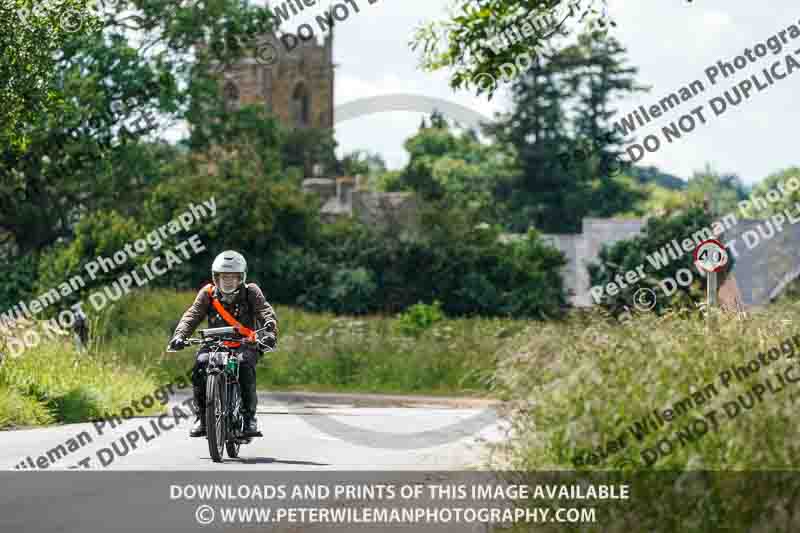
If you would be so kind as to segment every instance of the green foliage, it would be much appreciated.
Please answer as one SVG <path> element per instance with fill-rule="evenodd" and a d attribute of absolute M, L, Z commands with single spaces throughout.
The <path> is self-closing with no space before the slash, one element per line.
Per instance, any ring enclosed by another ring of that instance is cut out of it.
<path fill-rule="evenodd" d="M 117 279 L 122 273 L 127 272 L 151 258 L 153 253 L 150 249 L 117 269 L 106 272 L 101 269 L 93 280 L 85 270 L 85 265 L 99 257 L 111 258 L 117 252 L 124 249 L 125 245 L 145 237 L 146 233 L 137 222 L 114 211 L 97 211 L 83 216 L 75 226 L 74 237 L 69 243 L 53 247 L 44 252 L 39 263 L 38 279 L 36 285 L 37 291 L 41 293 L 57 287 L 62 283 L 74 276 L 81 276 L 87 284 L 87 289 L 106 285 Z"/>
<path fill-rule="evenodd" d="M 274 389 L 298 388 L 322 390 L 453 394 L 466 392 L 484 393 L 488 386 L 487 378 L 494 369 L 496 351 L 523 329 L 524 323 L 518 320 L 477 318 L 467 319 L 441 318 L 416 339 L 397 333 L 397 317 L 368 315 L 359 317 L 337 316 L 330 313 L 310 313 L 297 308 L 277 305 L 276 309 L 281 329 L 278 351 L 262 358 L 258 368 L 258 386 Z M 193 349 L 175 354 L 165 354 L 164 349 L 177 319 L 193 300 L 196 292 L 159 289 L 136 291 L 107 312 L 103 320 L 110 327 L 104 330 L 98 353 L 111 366 L 137 369 L 161 383 L 166 383 L 190 368 L 194 357 Z"/>
<path fill-rule="evenodd" d="M 578 42 L 563 46 L 545 55 L 515 80 L 512 86 L 514 108 L 487 129 L 500 144 L 512 146 L 517 157 L 519 171 L 499 184 L 497 199 L 506 204 L 509 215 L 505 222 L 512 231 L 525 232 L 530 226 L 549 233 L 580 233 L 582 219 L 587 216 L 607 217 L 631 211 L 646 197 L 641 188 L 619 176 L 614 164 L 618 160 L 624 141 L 612 124 L 616 112 L 611 106 L 620 96 L 648 90 L 634 81 L 637 69 L 626 65 L 626 50 L 616 39 L 597 32 L 579 34 Z"/>
<path fill-rule="evenodd" d="M 765 470 L 796 470 L 800 460 L 797 447 L 791 444 L 797 440 L 796 399 L 789 390 L 770 393 L 732 420 L 723 411 L 723 402 L 736 402 L 737 395 L 745 396 L 752 387 L 777 373 L 791 365 L 787 350 L 779 348 L 780 359 L 750 376 L 732 380 L 727 387 L 721 385 L 720 374 L 735 365 L 742 366 L 790 338 L 797 339 L 798 306 L 797 302 L 770 308 L 769 313 L 753 312 L 747 320 L 740 320 L 734 315 L 715 312 L 714 335 L 708 335 L 707 325 L 700 313 L 642 314 L 622 325 L 595 314 L 534 327 L 519 337 L 517 345 L 500 354 L 494 389 L 513 406 L 509 421 L 519 437 L 501 445 L 509 454 L 511 469 L 532 471 L 574 469 L 573 460 L 579 452 L 594 451 L 625 432 L 627 436 L 625 449 L 582 469 L 657 470 L 661 471 L 714 470 L 751 472 Z M 627 428 L 656 410 L 662 411 L 711 383 L 718 393 L 677 416 L 638 441 Z M 696 440 L 679 444 L 674 432 L 685 429 L 691 420 L 717 410 L 719 427 L 714 429 L 708 418 L 709 432 Z M 640 452 L 668 436 L 675 445 L 672 452 L 650 467 L 644 466 Z"/>
<path fill-rule="evenodd" d="M 701 203 L 709 194 L 712 203 L 709 207 L 715 212 L 721 214 L 734 213 L 738 211 L 738 203 L 747 197 L 747 190 L 737 175 L 720 175 L 709 163 L 702 171 L 696 171 L 688 181 L 686 193 L 689 199 L 695 203 Z"/>
<path fill-rule="evenodd" d="M 377 286 L 374 273 L 362 267 L 338 270 L 332 276 L 330 291 L 330 300 L 333 310 L 337 312 L 362 313 L 368 310 L 370 302 L 374 301 Z"/>
<path fill-rule="evenodd" d="M 411 336 L 417 337 L 422 333 L 444 319 L 445 317 L 441 310 L 441 303 L 435 300 L 432 305 L 425 304 L 420 302 L 411 306 L 404 312 L 399 315 L 398 320 L 398 329 L 404 334 Z"/>
<path fill-rule="evenodd" d="M 24 398 L 23 405 L 27 412 L 37 414 L 37 423 L 46 423 L 52 420 L 65 423 L 84 422 L 106 413 L 119 414 L 122 408 L 154 391 L 157 387 L 155 382 L 139 369 L 116 363 L 112 354 L 79 354 L 68 344 L 57 342 L 46 342 L 4 362 L 0 369 L 0 387 L 5 386 Z M 45 406 L 49 414 L 44 416 L 32 402 Z M 3 417 L 3 409 L 0 405 L 0 421 Z M 154 407 L 146 412 L 158 412 Z"/>
<path fill-rule="evenodd" d="M 800 167 L 792 167 L 773 173 L 764 179 L 755 186 L 752 191 L 752 195 L 758 196 L 764 200 L 766 193 L 770 190 L 778 190 L 777 186 L 784 183 L 791 178 L 795 178 L 796 181 L 800 182 Z M 795 211 L 795 205 L 800 202 L 800 189 L 790 192 L 786 190 L 786 194 L 782 195 L 779 201 L 773 203 L 768 201 L 767 209 L 758 209 L 754 207 L 749 214 L 755 218 L 763 218 L 786 210 Z"/>
<path fill-rule="evenodd" d="M 265 278 L 276 287 L 275 297 L 282 303 L 301 305 L 310 310 L 335 310 L 342 313 L 399 312 L 418 302 L 440 301 L 444 312 L 456 316 L 470 315 L 554 317 L 560 314 L 565 298 L 559 270 L 565 262 L 560 252 L 544 244 L 535 232 L 521 241 L 505 244 L 499 241 L 499 228 L 478 225 L 479 218 L 473 213 L 433 206 L 424 212 L 421 223 L 427 232 L 414 239 L 402 239 L 391 232 L 352 224 L 343 224 L 327 229 L 313 248 L 277 250 L 271 258 L 271 271 Z M 366 299 L 340 298 L 333 294 L 354 294 L 355 286 Z M 344 289 L 329 289 L 344 284 L 349 288 Z"/>
<path fill-rule="evenodd" d="M 560 34 L 572 27 L 581 26 L 589 30 L 599 28 L 603 32 L 610 21 L 605 10 L 596 9 L 604 4 L 603 0 L 591 0 L 586 3 L 557 0 L 546 2 L 529 0 L 458 0 L 455 12 L 450 14 L 449 20 L 427 23 L 418 28 L 411 48 L 421 50 L 421 62 L 425 70 L 434 71 L 446 68 L 452 72 L 450 79 L 451 87 L 473 89 L 473 83 L 482 74 L 490 74 L 496 79 L 501 79 L 503 75 L 501 67 L 504 63 L 513 63 L 516 57 L 526 54 L 534 59 L 546 48 L 556 33 Z M 489 48 L 489 41 L 494 37 L 500 35 L 510 27 L 522 27 L 523 22 L 539 19 L 536 32 L 497 53 Z M 477 94 L 487 93 L 490 99 L 497 87 L 475 83 Z M 543 20 L 553 20 L 560 16 L 550 27 L 542 30 L 537 29 Z"/>
<path fill-rule="evenodd" d="M 0 309 L 8 309 L 20 301 L 25 300 L 33 295 L 37 275 L 38 255 L 32 253 L 23 257 L 11 258 L 0 254 L 0 269 L 3 273 L 0 283 Z"/>
<path fill-rule="evenodd" d="M 367 181 L 361 182 L 365 185 L 372 188 L 376 188 L 378 176 L 387 171 L 386 163 L 380 154 L 374 153 L 364 150 L 356 150 L 342 156 L 339 166 L 339 174 L 346 176 L 362 176 Z"/>
<path fill-rule="evenodd" d="M 190 234 L 197 234 L 207 250 L 159 281 L 163 286 L 198 287 L 210 279 L 210 265 L 217 253 L 230 249 L 239 250 L 247 257 L 250 279 L 271 279 L 275 258 L 281 251 L 300 244 L 312 245 L 318 235 L 320 223 L 313 197 L 303 194 L 298 187 L 275 178 L 243 174 L 238 170 L 224 177 L 201 174 L 183 177 L 157 186 L 144 209 L 149 229 L 157 227 L 188 208 L 189 202 L 197 203 L 215 199 L 217 211 L 215 216 L 203 219 L 203 224 L 193 227 Z"/>
<path fill-rule="evenodd" d="M 44 404 L 31 397 L 23 395 L 16 390 L 0 383 L 0 429 L 10 428 L 23 426 L 34 426 L 50 424 L 54 421 L 53 416 Z"/>
<path fill-rule="evenodd" d="M 766 380 L 778 384 L 777 376 L 794 372 L 798 338 L 796 325 L 800 308 L 795 303 L 752 314 L 744 321 L 734 315 L 715 313 L 713 336 L 699 313 L 681 313 L 662 316 L 646 313 L 622 325 L 594 314 L 530 329 L 499 355 L 493 390 L 510 407 L 505 420 L 515 437 L 492 447 L 492 456 L 503 458 L 502 467 L 512 471 L 565 471 L 559 482 L 568 483 L 582 479 L 617 479 L 635 483 L 637 495 L 612 512 L 606 507 L 602 531 L 635 531 L 720 531 L 735 523 L 742 530 L 763 528 L 770 531 L 790 531 L 796 529 L 790 516 L 798 495 L 793 473 L 798 467 L 797 396 L 787 387 L 777 386 L 747 408 L 741 408 Z M 749 376 L 722 385 L 720 374 L 759 358 L 758 354 L 777 347 L 779 359 Z M 673 418 L 645 432 L 640 441 L 628 428 L 672 407 Z M 661 445 L 662 451 L 672 449 L 648 467 L 641 454 L 666 440 L 673 446 Z M 686 405 L 685 398 L 704 390 L 704 401 Z M 624 447 L 613 450 L 609 445 L 624 435 Z M 707 433 L 697 429 L 699 419 L 709 424 Z M 741 409 L 733 418 L 727 412 L 735 404 Z M 786 339 L 793 339 L 792 351 L 781 345 Z M 786 479 L 774 474 L 788 472 Z M 576 469 L 574 459 L 583 459 Z M 683 410 L 674 406 L 683 401 Z"/>
<path fill-rule="evenodd" d="M 406 140 L 404 147 L 409 155 L 409 162 L 401 172 L 385 174 L 383 183 L 386 190 L 415 191 L 425 200 L 443 201 L 452 206 L 469 208 L 481 211 L 485 221 L 498 221 L 502 213 L 494 198 L 494 193 L 498 183 L 509 179 L 514 171 L 514 157 L 500 144 L 482 144 L 475 132 L 470 130 L 459 133 L 453 130 L 439 113 L 433 112 L 430 127 L 423 121 L 417 133 Z"/>
<path fill-rule="evenodd" d="M 3 0 L 0 27 L 3 59 L 0 80 L 5 105 L 0 116 L 0 135 L 25 142 L 3 142 L 0 152 L 0 233 L 11 233 L 20 255 L 39 250 L 71 234 L 74 221 L 84 212 L 113 208 L 125 214 L 134 214 L 134 207 L 143 203 L 143 190 L 165 176 L 151 162 L 174 158 L 175 151 L 144 147 L 139 142 L 170 118 L 188 120 L 195 138 L 204 138 L 210 123 L 215 123 L 221 99 L 209 62 L 213 60 L 234 61 L 249 52 L 240 44 L 271 28 L 271 15 L 267 9 L 232 0 L 201 4 L 123 0 L 93 4 L 96 23 L 68 35 L 57 28 L 67 17 L 45 9 L 47 17 L 34 17 L 32 25 L 18 28 L 17 8 L 37 2 Z M 59 2 L 59 9 L 86 15 L 89 6 L 86 0 Z"/>
<path fill-rule="evenodd" d="M 686 181 L 674 175 L 664 172 L 653 166 L 632 166 L 625 172 L 635 178 L 640 184 L 645 185 L 653 184 L 666 189 L 675 190 L 685 190 L 687 185 Z"/>
<path fill-rule="evenodd" d="M 712 218 L 699 207 L 694 207 L 670 217 L 650 218 L 640 234 L 634 238 L 620 241 L 609 247 L 603 247 L 599 255 L 599 261 L 589 266 L 590 285 L 595 286 L 604 286 L 620 274 L 624 280 L 625 273 L 643 264 L 647 277 L 635 285 L 629 284 L 617 294 L 612 296 L 604 293 L 601 305 L 615 315 L 622 313 L 626 307 L 633 308 L 633 296 L 639 288 L 651 288 L 657 295 L 656 311 L 661 311 L 669 307 L 689 306 L 694 307 L 693 303 L 701 298 L 705 287 L 704 282 L 693 265 L 693 256 L 691 252 L 685 253 L 676 261 L 667 256 L 668 264 L 656 271 L 654 266 L 648 261 L 647 256 L 659 253 L 662 248 L 673 240 L 681 243 L 703 228 L 711 228 Z M 679 286 L 677 291 L 668 298 L 657 284 L 666 277 L 674 278 L 678 270 L 684 268 L 691 269 L 695 274 L 693 283 L 687 287 Z M 729 257 L 733 258 L 733 254 L 729 252 Z"/>
<path fill-rule="evenodd" d="M 0 101 L 4 102 L 0 109 L 0 144 L 9 143 L 18 148 L 23 148 L 29 140 L 25 125 L 39 113 L 62 104 L 51 89 L 56 77 L 56 55 L 69 41 L 97 30 L 100 21 L 90 12 L 90 0 L 62 0 L 57 3 L 39 2 L 35 0 L 1 0 L 0 5 Z"/>

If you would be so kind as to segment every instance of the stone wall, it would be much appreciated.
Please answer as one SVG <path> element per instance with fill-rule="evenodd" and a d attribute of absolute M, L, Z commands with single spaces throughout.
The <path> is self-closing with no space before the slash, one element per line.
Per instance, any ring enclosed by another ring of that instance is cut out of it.
<path fill-rule="evenodd" d="M 591 286 L 587 269 L 587 265 L 597 260 L 600 251 L 604 245 L 610 245 L 618 241 L 627 239 L 639 234 L 645 223 L 645 219 L 614 219 L 584 218 L 582 222 L 582 234 L 544 234 L 543 238 L 550 242 L 565 255 L 568 262 L 562 271 L 565 287 L 568 291 L 570 303 L 577 307 L 587 307 L 594 304 L 589 291 Z"/>
<path fill-rule="evenodd" d="M 418 204 L 414 193 L 387 193 L 361 190 L 359 177 L 340 177 L 335 179 L 325 178 L 316 178 L 306 179 L 303 183 L 303 190 L 307 193 L 317 195 L 322 203 L 321 216 L 324 222 L 331 222 L 342 216 L 353 217 L 370 226 L 393 226 L 412 233 L 418 230 Z"/>

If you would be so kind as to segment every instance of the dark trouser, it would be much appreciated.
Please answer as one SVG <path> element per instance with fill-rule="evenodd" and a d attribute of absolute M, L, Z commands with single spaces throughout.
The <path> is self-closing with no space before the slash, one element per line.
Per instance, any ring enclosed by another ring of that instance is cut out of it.
<path fill-rule="evenodd" d="M 240 353 L 239 378 L 241 389 L 243 414 L 255 417 L 257 405 L 256 371 L 255 367 L 261 355 L 261 351 L 245 348 L 236 349 Z M 206 370 L 210 353 L 202 348 L 198 353 L 192 375 L 192 379 L 195 407 L 197 412 L 205 409 L 206 401 Z"/>

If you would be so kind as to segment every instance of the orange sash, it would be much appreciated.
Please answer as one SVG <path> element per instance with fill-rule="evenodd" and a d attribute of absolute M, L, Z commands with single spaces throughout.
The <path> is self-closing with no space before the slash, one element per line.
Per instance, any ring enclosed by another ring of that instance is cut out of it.
<path fill-rule="evenodd" d="M 217 299 L 213 297 L 213 290 L 212 285 L 208 285 L 207 290 L 213 306 L 227 324 L 235 328 L 241 335 L 254 342 L 256 339 L 256 335 L 254 331 L 248 328 L 235 319 L 222 305 Z M 224 344 L 230 347 L 239 347 L 242 343 L 226 341 Z"/>

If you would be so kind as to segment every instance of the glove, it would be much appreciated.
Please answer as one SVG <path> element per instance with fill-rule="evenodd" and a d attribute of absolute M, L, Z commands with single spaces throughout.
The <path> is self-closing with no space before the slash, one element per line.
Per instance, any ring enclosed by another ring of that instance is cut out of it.
<path fill-rule="evenodd" d="M 168 348 L 171 350 L 181 350 L 185 348 L 186 344 L 185 339 L 181 336 L 175 336 L 170 342 Z"/>
<path fill-rule="evenodd" d="M 274 349 L 277 343 L 277 340 L 274 334 L 267 334 L 259 337 L 258 341 L 258 345 L 261 350 L 265 351 L 269 351 Z"/>

